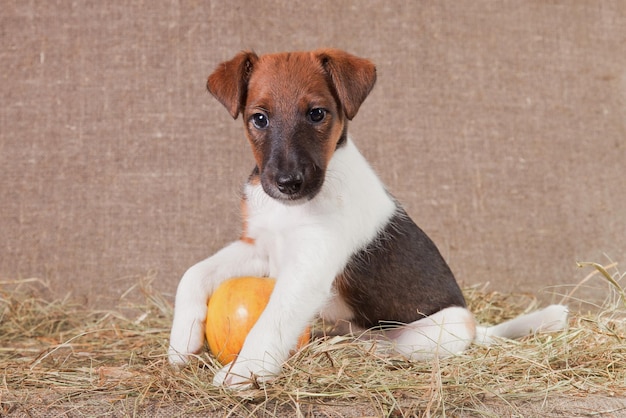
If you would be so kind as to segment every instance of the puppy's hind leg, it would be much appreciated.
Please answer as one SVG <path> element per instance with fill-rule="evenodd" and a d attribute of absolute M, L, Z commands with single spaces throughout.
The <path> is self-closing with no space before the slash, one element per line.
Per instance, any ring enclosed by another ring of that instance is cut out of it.
<path fill-rule="evenodd" d="M 472 313 L 464 307 L 449 307 L 429 316 L 416 321 L 384 332 L 384 336 L 391 341 L 393 351 L 401 354 L 412 360 L 417 361 L 451 356 L 463 352 L 475 338 L 476 326 Z"/>

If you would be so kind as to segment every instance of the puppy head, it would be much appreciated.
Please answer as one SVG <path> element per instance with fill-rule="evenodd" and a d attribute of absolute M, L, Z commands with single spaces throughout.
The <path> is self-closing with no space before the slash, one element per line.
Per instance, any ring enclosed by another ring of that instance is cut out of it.
<path fill-rule="evenodd" d="M 327 166 L 335 149 L 345 141 L 347 120 L 351 120 L 373 87 L 376 79 L 375 66 L 369 61 L 338 50 L 325 49 L 308 52 L 284 53 L 258 56 L 252 52 L 242 52 L 229 61 L 222 63 L 208 79 L 207 88 L 226 108 L 234 119 L 242 113 L 247 137 L 252 147 L 261 183 L 266 193 L 276 199 L 284 201 L 296 201 L 313 198 L 322 187 Z"/>

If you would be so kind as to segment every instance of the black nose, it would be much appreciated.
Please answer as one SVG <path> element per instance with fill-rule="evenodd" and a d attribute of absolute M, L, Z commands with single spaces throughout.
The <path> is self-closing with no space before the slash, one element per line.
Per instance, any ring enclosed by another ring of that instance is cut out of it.
<path fill-rule="evenodd" d="M 279 174 L 276 178 L 276 185 L 280 192 L 286 194 L 290 195 L 298 193 L 301 189 L 304 181 L 302 173 L 298 172 L 293 172 L 291 173 L 283 174 Z"/>

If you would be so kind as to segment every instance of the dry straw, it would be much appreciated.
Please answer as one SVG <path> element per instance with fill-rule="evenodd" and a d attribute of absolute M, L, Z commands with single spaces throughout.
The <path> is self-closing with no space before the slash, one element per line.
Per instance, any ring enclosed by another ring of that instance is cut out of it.
<path fill-rule="evenodd" d="M 604 266 L 588 263 L 583 265 L 591 273 L 563 299 L 573 302 L 583 286 L 608 284 L 610 296 L 605 304 L 592 313 L 572 313 L 568 329 L 560 333 L 534 336 L 489 347 L 475 345 L 462 355 L 434 362 L 411 362 L 399 357 L 380 356 L 369 347 L 348 337 L 327 337 L 316 340 L 292 357 L 278 380 L 242 394 L 213 387 L 210 383 L 218 364 L 207 354 L 198 355 L 191 366 L 178 371 L 169 367 L 165 355 L 172 312 L 171 304 L 150 289 L 149 281 L 140 281 L 144 302 L 106 312 L 89 310 L 68 300 L 44 301 L 28 291 L 31 282 L 0 283 L 5 290 L 0 295 L 0 416 L 286 416 L 377 416 L 499 416 L 504 410 L 507 416 L 524 416 L 529 410 L 540 411 L 554 399 L 577 399 L 596 396 L 626 397 L 626 303 L 620 281 L 623 277 L 614 265 Z M 536 300 L 526 295 L 504 295 L 473 287 L 464 290 L 471 308 L 482 323 L 496 323 L 536 307 Z"/>

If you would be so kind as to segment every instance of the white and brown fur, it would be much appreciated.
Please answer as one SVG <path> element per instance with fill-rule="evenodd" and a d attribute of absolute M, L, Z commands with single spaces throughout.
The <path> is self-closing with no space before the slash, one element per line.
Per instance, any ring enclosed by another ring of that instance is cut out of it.
<path fill-rule="evenodd" d="M 460 353 L 473 341 L 491 342 L 492 337 L 514 338 L 536 332 L 562 329 L 566 324 L 567 308 L 555 305 L 494 327 L 477 326 L 451 271 L 434 244 L 388 192 L 348 135 L 347 126 L 373 87 L 376 79 L 376 68 L 370 61 L 333 49 L 311 51 L 258 56 L 251 52 L 243 52 L 218 67 L 208 80 L 208 89 L 227 109 L 234 119 L 241 113 L 256 165 L 245 186 L 242 199 L 243 229 L 241 237 L 209 258 L 191 267 L 183 276 L 177 290 L 169 353 L 171 364 L 183 364 L 203 348 L 207 299 L 222 281 L 235 276 L 269 276 L 277 279 L 275 289 L 266 308 L 249 334 L 237 359 L 217 373 L 213 383 L 242 387 L 254 380 L 266 380 L 277 375 L 306 326 L 318 315 L 328 322 L 346 321 L 361 329 L 378 328 L 396 351 L 414 360 Z M 385 324 L 397 325 L 385 330 Z"/>

